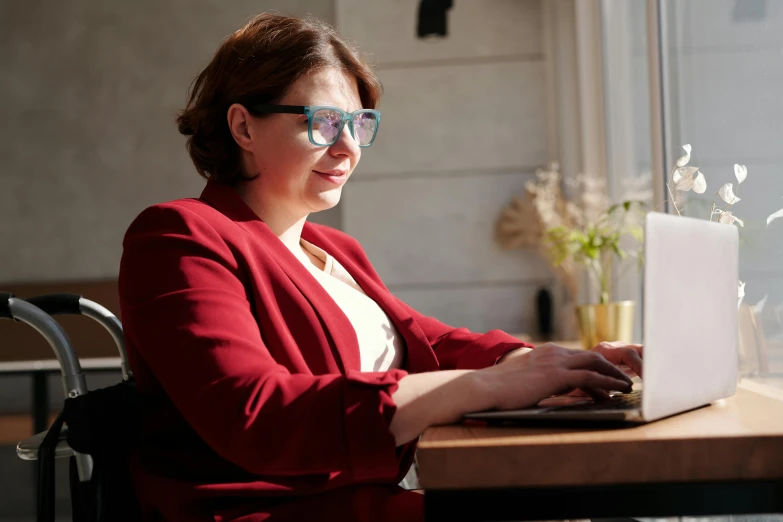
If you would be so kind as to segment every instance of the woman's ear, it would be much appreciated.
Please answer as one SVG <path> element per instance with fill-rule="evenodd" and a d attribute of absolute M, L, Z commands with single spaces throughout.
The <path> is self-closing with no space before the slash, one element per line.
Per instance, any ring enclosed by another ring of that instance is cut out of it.
<path fill-rule="evenodd" d="M 227 113 L 227 120 L 230 131 L 236 143 L 244 150 L 251 152 L 252 150 L 253 136 L 251 122 L 251 116 L 247 110 L 243 105 L 235 103 L 230 106 Z"/>

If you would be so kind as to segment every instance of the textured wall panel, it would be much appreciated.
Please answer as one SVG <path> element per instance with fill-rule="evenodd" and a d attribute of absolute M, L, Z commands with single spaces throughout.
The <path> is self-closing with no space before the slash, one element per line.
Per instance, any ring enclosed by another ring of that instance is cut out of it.
<path fill-rule="evenodd" d="M 147 205 L 175 198 L 197 196 L 203 186 L 184 149 L 184 138 L 177 133 L 174 116 L 184 105 L 187 88 L 194 77 L 203 69 L 223 38 L 242 25 L 252 15 L 271 8 L 296 14 L 311 12 L 328 20 L 333 19 L 334 1 L 239 1 L 235 2 L 170 0 L 166 1 L 102 2 L 95 0 L 52 1 L 4 3 L 0 24 L 0 163 L 0 281 L 22 281 L 96 279 L 116 276 L 123 234 L 133 217 Z"/>
<path fill-rule="evenodd" d="M 485 169 L 540 165 L 546 163 L 546 142 L 543 64 L 539 61 L 528 62 L 498 63 L 386 70 L 381 72 L 385 93 L 380 106 L 383 117 L 377 141 L 364 152 L 358 172 L 364 175 L 428 171 Z"/>
<path fill-rule="evenodd" d="M 337 5 L 337 22 L 342 33 L 357 42 L 361 50 L 370 54 L 373 62 L 384 65 L 435 60 L 463 60 L 494 56 L 513 56 L 541 53 L 541 8 L 539 2 L 524 0 L 458 0 L 447 13 L 448 34 L 446 38 L 418 38 L 416 34 L 419 0 L 390 0 L 371 2 L 363 0 L 338 0 Z"/>
<path fill-rule="evenodd" d="M 436 317 L 441 321 L 454 327 L 464 327 L 476 332 L 484 332 L 494 329 L 499 329 L 511 333 L 530 333 L 536 331 L 535 304 L 535 295 L 540 287 L 551 287 L 550 280 L 521 285 L 508 284 L 496 286 L 482 286 L 423 289 L 409 289 L 399 290 L 391 288 L 392 292 L 415 309 L 427 315 Z"/>
<path fill-rule="evenodd" d="M 361 242 L 382 278 L 389 285 L 410 285 L 436 283 L 457 284 L 471 282 L 537 280 L 551 277 L 546 264 L 535 251 L 502 251 L 493 238 L 494 223 L 501 209 L 513 196 L 522 192 L 525 181 L 531 178 L 531 173 L 504 175 L 477 172 L 470 177 L 441 177 L 417 179 L 386 179 L 347 183 L 343 204 L 344 229 Z"/>

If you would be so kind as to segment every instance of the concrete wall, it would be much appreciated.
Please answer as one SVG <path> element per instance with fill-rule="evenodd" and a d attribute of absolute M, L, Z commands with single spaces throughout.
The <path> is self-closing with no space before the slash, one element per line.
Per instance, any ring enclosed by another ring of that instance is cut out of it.
<path fill-rule="evenodd" d="M 448 323 L 482 331 L 498 328 L 516 332 L 533 330 L 533 296 L 539 287 L 553 284 L 547 265 L 532 252 L 502 252 L 493 242 L 493 224 L 500 210 L 547 159 L 545 56 L 541 46 L 541 0 L 477 0 L 456 2 L 449 15 L 449 37 L 421 42 L 414 35 L 418 1 L 363 2 L 358 0 L 233 2 L 169 0 L 122 3 L 79 0 L 65 2 L 40 1 L 0 3 L 0 261 L 0 282 L 74 281 L 116 278 L 124 230 L 142 208 L 160 201 L 198 195 L 204 183 L 194 171 L 173 120 L 184 104 L 188 85 L 208 61 L 221 39 L 254 14 L 272 7 L 293 14 L 311 13 L 334 23 L 376 61 L 386 92 L 382 102 L 383 126 L 377 143 L 366 151 L 338 209 L 310 217 L 357 236 L 391 289 L 411 305 Z M 28 516 L 33 504 L 30 464 L 15 460 L 12 446 L 0 447 L 0 490 L 11 494 L 2 496 L 0 518 Z M 26 378 L 0 379 L 0 411 L 23 411 L 31 398 Z M 58 381 L 52 378 L 52 405 L 62 404 Z M 92 385 L 110 384 L 115 376 L 91 380 Z M 59 484 L 62 504 L 67 505 L 65 484 Z"/>
<path fill-rule="evenodd" d="M 417 309 L 451 324 L 482 331 L 498 328 L 516 332 L 534 329 L 533 296 L 539 287 L 553 284 L 546 264 L 533 252 L 502 252 L 493 241 L 493 224 L 499 211 L 547 159 L 545 57 L 542 48 L 540 0 L 492 0 L 456 2 L 448 15 L 448 37 L 419 40 L 415 34 L 418 1 L 365 2 L 361 0 L 337 0 L 337 23 L 342 34 L 359 42 L 363 50 L 372 54 L 385 89 L 382 126 L 377 141 L 364 155 L 341 201 L 344 229 L 362 242 L 376 268 L 394 293 Z"/>
<path fill-rule="evenodd" d="M 270 9 L 301 15 L 310 13 L 333 23 L 334 3 L 329 0 L 246 1 L 186 0 L 111 2 L 95 0 L 43 1 L 33 2 L 0 2 L 0 246 L 0 282 L 93 280 L 117 277 L 122 235 L 135 215 L 148 205 L 175 198 L 197 196 L 204 185 L 184 150 L 184 138 L 177 132 L 173 117 L 184 105 L 188 85 L 208 62 L 222 38 L 242 25 L 252 15 Z M 0 445 L 0 520 L 32 520 L 34 512 L 33 464 L 18 460 L 12 445 Z M 0 377 L 0 414 L 26 410 L 30 400 L 30 381 L 23 377 Z M 58 474 L 58 513 L 68 515 L 67 463 L 60 462 Z M 49 381 L 54 408 L 62 404 L 61 384 L 55 376 Z M 339 228 L 339 209 L 312 218 Z M 91 387 L 117 383 L 117 376 L 89 377 Z M 4 351 L 23 347 L 6 346 L 0 338 L 0 348 Z"/>
<path fill-rule="evenodd" d="M 195 171 L 174 123 L 175 114 L 184 106 L 188 86 L 209 60 L 223 37 L 240 27 L 252 15 L 270 9 L 301 15 L 309 13 L 333 22 L 334 4 L 330 0 L 260 1 L 170 0 L 166 1 L 102 2 L 97 0 L 49 1 L 35 2 L 3 2 L 0 8 L 0 190 L 0 282 L 47 281 L 114 278 L 117 274 L 122 237 L 130 221 L 147 205 L 176 198 L 198 196 L 204 183 Z M 339 226 L 339 210 L 313 218 Z"/>
<path fill-rule="evenodd" d="M 403 299 L 444 320 L 482 330 L 498 327 L 518 331 L 531 327 L 531 294 L 551 279 L 545 265 L 532 255 L 502 252 L 492 242 L 492 224 L 499 210 L 539 165 L 546 163 L 545 101 L 540 4 L 537 0 L 496 0 L 460 2 L 449 13 L 449 38 L 421 42 L 414 35 L 418 1 L 370 2 L 351 0 L 332 2 L 283 2 L 285 13 L 312 13 L 332 22 L 336 8 L 341 31 L 373 55 L 386 90 L 382 134 L 374 147 L 366 152 L 341 205 L 331 212 L 313 215 L 311 219 L 344 228 L 364 242 L 380 272 Z M 221 39 L 257 11 L 281 6 L 280 2 L 233 2 L 228 9 L 223 3 L 174 1 L 122 4 L 82 0 L 74 2 L 5 3 L 0 21 L 0 63 L 4 72 L 0 87 L 0 240 L 0 282 L 53 281 L 115 278 L 123 233 L 134 216 L 147 205 L 174 198 L 198 195 L 204 183 L 195 173 L 172 119 L 184 103 L 187 86 L 208 60 Z"/>

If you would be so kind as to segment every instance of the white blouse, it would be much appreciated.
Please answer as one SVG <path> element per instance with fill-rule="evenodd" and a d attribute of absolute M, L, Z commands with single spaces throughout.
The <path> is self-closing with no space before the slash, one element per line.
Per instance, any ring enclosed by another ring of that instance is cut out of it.
<path fill-rule="evenodd" d="M 308 260 L 304 264 L 343 311 L 354 327 L 360 348 L 361 372 L 383 371 L 401 367 L 405 348 L 404 341 L 384 311 L 370 298 L 365 293 L 352 277 L 338 261 L 319 247 L 301 239 L 300 243 L 304 249 L 325 263 L 324 269 L 320 270 Z"/>

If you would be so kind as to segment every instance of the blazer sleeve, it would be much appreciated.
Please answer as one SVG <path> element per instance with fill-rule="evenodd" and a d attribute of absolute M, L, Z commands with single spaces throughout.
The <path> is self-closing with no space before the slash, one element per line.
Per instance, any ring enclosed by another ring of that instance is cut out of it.
<path fill-rule="evenodd" d="M 181 207 L 155 206 L 144 211 L 130 227 L 125 237 L 119 282 L 122 317 L 126 337 L 147 364 L 171 400 L 198 435 L 222 457 L 254 473 L 291 475 L 348 473 L 356 481 L 387 481 L 397 477 L 403 452 L 398 451 L 388 427 L 396 408 L 391 396 L 406 371 L 320 375 L 292 374 L 273 359 L 261 336 L 243 280 L 246 276 L 225 240 L 197 212 Z"/>
<path fill-rule="evenodd" d="M 535 348 L 532 344 L 524 342 L 503 331 L 495 329 L 482 334 L 473 332 L 463 327 L 453 327 L 445 324 L 432 317 L 420 313 L 402 301 L 397 299 L 407 310 L 424 333 L 433 349 L 441 369 L 479 369 L 494 365 L 505 355 L 511 351 L 523 347 Z"/>
<path fill-rule="evenodd" d="M 532 344 L 524 342 L 501 330 L 492 330 L 484 334 L 471 332 L 468 328 L 450 326 L 419 312 L 395 296 L 397 302 L 403 306 L 422 330 L 433 349 L 441 369 L 479 369 L 494 365 L 501 358 L 512 350 L 523 347 L 535 348 Z M 389 292 L 358 241 L 347 234 L 337 232 L 345 243 L 358 265 L 385 289 Z"/>

